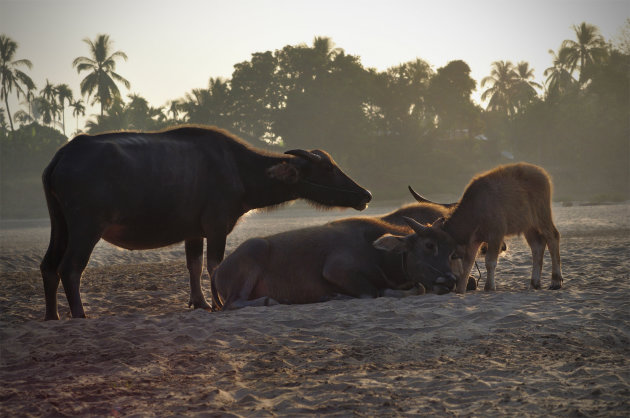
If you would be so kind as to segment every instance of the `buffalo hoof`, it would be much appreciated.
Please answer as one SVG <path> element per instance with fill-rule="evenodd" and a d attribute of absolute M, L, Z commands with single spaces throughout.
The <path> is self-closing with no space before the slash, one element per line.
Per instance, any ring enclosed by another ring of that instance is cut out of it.
<path fill-rule="evenodd" d="M 550 285 L 548 289 L 551 290 L 558 290 L 562 288 L 562 284 L 553 284 L 551 285 Z"/>
<path fill-rule="evenodd" d="M 427 293 L 426 289 L 423 284 L 418 283 L 415 290 L 416 290 L 416 295 L 423 295 Z"/>
<path fill-rule="evenodd" d="M 212 309 L 211 305 L 206 302 L 205 300 L 199 303 L 195 303 L 191 300 L 189 300 L 188 306 L 189 308 L 193 307 L 195 309 L 203 309 L 207 311 L 212 311 Z"/>
<path fill-rule="evenodd" d="M 477 289 L 477 283 L 474 277 L 473 276 L 469 276 L 469 277 L 466 289 L 468 291 L 472 291 Z"/>

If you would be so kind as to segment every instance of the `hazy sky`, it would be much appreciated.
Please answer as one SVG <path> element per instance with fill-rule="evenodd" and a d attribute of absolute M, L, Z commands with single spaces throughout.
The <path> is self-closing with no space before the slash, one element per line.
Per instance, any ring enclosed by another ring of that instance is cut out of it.
<path fill-rule="evenodd" d="M 131 82 L 130 92 L 120 85 L 122 94 L 139 93 L 154 106 L 164 105 L 168 100 L 179 98 L 194 88 L 207 87 L 209 77 L 230 77 L 235 63 L 249 60 L 252 53 L 280 49 L 286 45 L 311 44 L 315 36 L 326 36 L 347 53 L 360 56 L 364 66 L 381 70 L 420 57 L 437 69 L 455 59 L 465 60 L 471 68 L 473 78 L 478 81 L 489 74 L 491 63 L 498 60 L 527 61 L 535 70 L 537 81 L 543 83 L 543 70 L 551 65 L 550 49 L 557 50 L 563 39 L 575 39 L 571 26 L 585 21 L 598 26 L 607 40 L 615 38 L 630 17 L 630 0 L 531 0 L 526 2 L 505 0 L 383 0 L 379 1 L 329 0 L 312 1 L 254 0 L 156 0 L 0 0 L 0 31 L 16 41 L 19 46 L 16 58 L 29 58 L 35 66 L 29 73 L 40 89 L 48 78 L 53 84 L 68 83 L 77 96 L 81 78 L 71 64 L 75 57 L 88 55 L 88 50 L 82 39 L 106 32 L 114 42 L 114 49 L 124 51 L 130 59 L 118 63 L 117 71 Z M 18 109 L 12 103 L 12 114 Z M 481 95 L 478 87 L 475 97 Z"/>

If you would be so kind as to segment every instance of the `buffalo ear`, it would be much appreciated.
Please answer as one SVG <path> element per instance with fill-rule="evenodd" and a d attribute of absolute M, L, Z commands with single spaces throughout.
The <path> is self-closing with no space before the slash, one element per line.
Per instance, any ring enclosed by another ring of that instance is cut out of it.
<path fill-rule="evenodd" d="M 396 253 L 402 253 L 406 251 L 407 247 L 407 241 L 405 237 L 400 236 L 396 236 L 389 234 L 385 234 L 373 242 L 373 246 L 378 249 Z"/>
<path fill-rule="evenodd" d="M 288 184 L 295 184 L 299 179 L 299 173 L 297 168 L 292 164 L 285 162 L 283 162 L 272 166 L 265 171 L 268 177 L 281 181 Z"/>

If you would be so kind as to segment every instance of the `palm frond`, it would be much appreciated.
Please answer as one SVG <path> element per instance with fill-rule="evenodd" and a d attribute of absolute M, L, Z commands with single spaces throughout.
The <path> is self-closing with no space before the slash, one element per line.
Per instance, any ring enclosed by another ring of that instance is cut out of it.
<path fill-rule="evenodd" d="M 12 65 L 15 66 L 21 66 L 23 65 L 31 69 L 33 65 L 31 61 L 27 59 L 20 59 L 12 62 Z"/>
<path fill-rule="evenodd" d="M 111 72 L 110 74 L 112 78 L 119 82 L 123 83 L 123 84 L 128 90 L 130 87 L 130 82 L 118 74 L 114 72 Z"/>
<path fill-rule="evenodd" d="M 98 63 L 94 60 L 90 59 L 91 58 L 81 56 L 74 59 L 72 63 L 73 67 L 84 66 L 88 65 L 92 67 L 97 67 Z"/>

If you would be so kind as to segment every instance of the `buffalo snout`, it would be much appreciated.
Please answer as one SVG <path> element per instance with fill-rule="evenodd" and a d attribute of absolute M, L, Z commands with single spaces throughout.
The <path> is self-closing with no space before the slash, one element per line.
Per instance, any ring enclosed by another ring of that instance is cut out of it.
<path fill-rule="evenodd" d="M 367 209 L 368 204 L 372 199 L 372 194 L 367 190 L 363 190 L 361 193 L 362 197 L 363 195 L 363 200 L 357 205 L 353 208 L 360 211 L 365 209 L 366 207 Z"/>
<path fill-rule="evenodd" d="M 452 291 L 455 287 L 457 280 L 456 276 L 451 273 L 447 273 L 436 278 L 432 287 L 433 292 L 440 295 L 448 293 Z"/>

